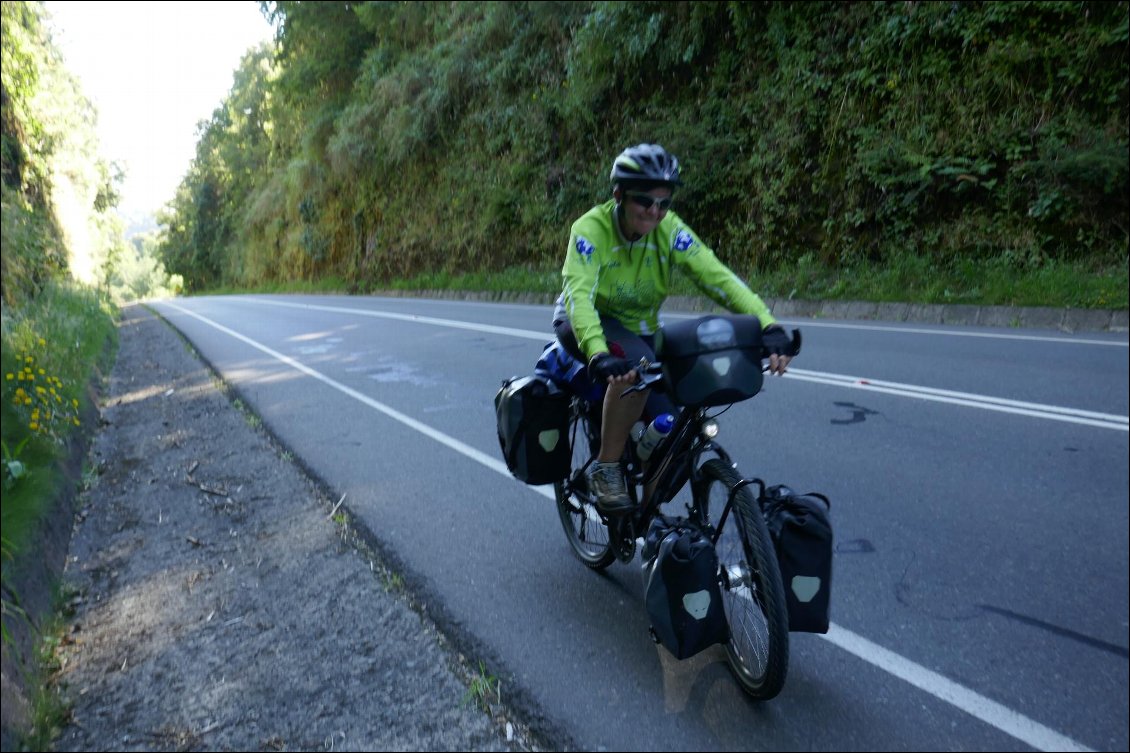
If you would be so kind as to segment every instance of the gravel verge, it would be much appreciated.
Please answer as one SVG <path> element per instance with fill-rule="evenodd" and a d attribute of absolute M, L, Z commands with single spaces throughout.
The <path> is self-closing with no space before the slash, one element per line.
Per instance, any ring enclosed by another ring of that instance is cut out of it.
<path fill-rule="evenodd" d="M 535 750 L 529 734 L 488 690 L 489 680 L 453 648 L 403 589 L 402 583 L 352 531 L 348 515 L 293 463 L 252 417 L 230 401 L 212 371 L 193 354 L 176 332 L 143 306 L 123 308 L 118 356 L 102 402 L 101 426 L 93 440 L 89 459 L 98 479 L 82 494 L 63 579 L 68 618 L 59 655 L 58 688 L 70 706 L 69 723 L 54 744 L 59 750 Z"/>

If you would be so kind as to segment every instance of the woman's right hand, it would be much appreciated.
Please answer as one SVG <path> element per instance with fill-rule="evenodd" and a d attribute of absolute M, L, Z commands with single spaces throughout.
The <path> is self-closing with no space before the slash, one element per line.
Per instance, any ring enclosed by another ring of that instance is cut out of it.
<path fill-rule="evenodd" d="M 780 325 L 774 324 L 764 329 L 762 334 L 763 346 L 768 355 L 769 363 L 769 373 L 779 376 L 785 374 L 791 359 L 796 353 L 793 342 L 785 331 Z"/>
<path fill-rule="evenodd" d="M 635 368 L 627 359 L 615 356 L 610 353 L 601 353 L 594 356 L 590 362 L 589 368 L 590 374 L 596 381 L 612 384 L 620 382 L 629 383 L 635 383 Z"/>

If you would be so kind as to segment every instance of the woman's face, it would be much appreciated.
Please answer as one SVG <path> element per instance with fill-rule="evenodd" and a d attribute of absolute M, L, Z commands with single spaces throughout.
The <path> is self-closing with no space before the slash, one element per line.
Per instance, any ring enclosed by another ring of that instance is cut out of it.
<path fill-rule="evenodd" d="M 621 220 L 626 236 L 630 238 L 642 237 L 653 231 L 670 207 L 672 193 L 671 189 L 664 187 L 657 187 L 648 191 L 628 190 L 622 188 L 620 206 Z"/>

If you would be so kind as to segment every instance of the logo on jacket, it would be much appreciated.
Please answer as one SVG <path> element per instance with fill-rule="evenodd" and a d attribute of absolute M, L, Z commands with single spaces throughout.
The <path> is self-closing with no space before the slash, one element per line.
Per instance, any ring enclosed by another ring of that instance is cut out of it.
<path fill-rule="evenodd" d="M 673 247 L 675 251 L 685 251 L 690 248 L 695 244 L 694 238 L 687 229 L 683 228 L 678 231 L 674 240 Z"/>
<path fill-rule="evenodd" d="M 582 236 L 578 236 L 576 242 L 576 248 L 578 253 L 582 256 L 587 258 L 591 256 L 595 249 L 594 245 Z"/>

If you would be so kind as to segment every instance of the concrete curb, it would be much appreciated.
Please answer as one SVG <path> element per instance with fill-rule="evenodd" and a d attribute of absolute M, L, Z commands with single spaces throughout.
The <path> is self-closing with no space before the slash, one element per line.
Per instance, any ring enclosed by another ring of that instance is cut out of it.
<path fill-rule="evenodd" d="M 1129 332 L 1128 310 L 1096 310 L 1067 308 L 891 303 L 840 301 L 813 301 L 789 299 L 765 298 L 766 303 L 778 318 L 800 317 L 822 319 L 898 322 L 1054 330 L 1068 333 L 1083 332 Z M 379 296 L 519 303 L 535 305 L 552 305 L 557 294 L 456 291 L 392 291 L 373 292 Z M 720 309 L 708 298 L 685 296 L 670 296 L 664 307 L 674 311 L 712 311 Z"/>

